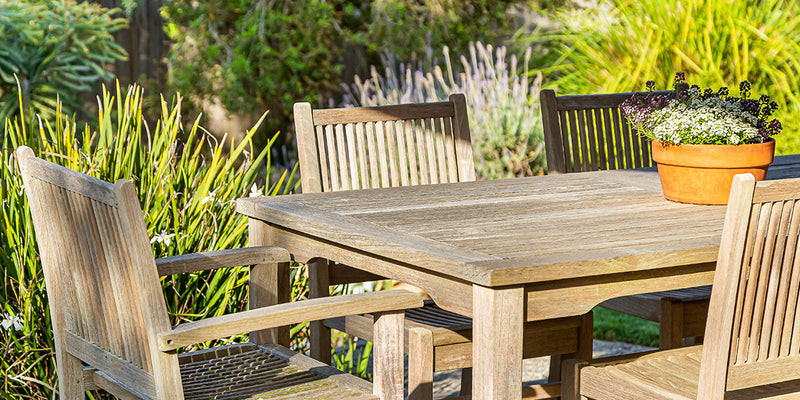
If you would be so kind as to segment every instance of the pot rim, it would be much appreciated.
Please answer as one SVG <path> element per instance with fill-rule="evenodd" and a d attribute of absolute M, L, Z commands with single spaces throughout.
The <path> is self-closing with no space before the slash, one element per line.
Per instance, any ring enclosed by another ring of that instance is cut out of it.
<path fill-rule="evenodd" d="M 704 168 L 719 168 L 732 169 L 752 167 L 760 167 L 768 165 L 774 160 L 775 139 L 770 137 L 767 141 L 760 143 L 737 145 L 693 144 L 683 144 L 664 147 L 657 140 L 651 141 L 652 155 L 653 161 L 659 164 Z"/>

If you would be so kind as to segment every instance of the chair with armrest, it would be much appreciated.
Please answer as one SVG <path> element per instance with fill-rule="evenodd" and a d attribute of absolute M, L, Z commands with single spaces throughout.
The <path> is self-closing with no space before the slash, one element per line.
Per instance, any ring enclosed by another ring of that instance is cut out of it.
<path fill-rule="evenodd" d="M 564 379 L 569 382 L 563 394 L 564 399 L 586 398 L 599 399 L 698 399 L 702 400 L 800 398 L 800 264 L 798 260 L 798 233 L 800 225 L 800 179 L 755 182 L 752 174 L 741 174 L 734 178 L 723 230 L 710 302 L 704 344 L 591 362 L 572 360 L 565 363 Z"/>
<path fill-rule="evenodd" d="M 392 291 L 328 298 L 281 304 L 171 326 L 159 276 L 225 267 L 290 262 L 290 256 L 284 248 L 254 247 L 154 259 L 142 213 L 133 184 L 125 179 L 111 184 L 37 158 L 29 147 L 20 147 L 16 153 L 29 202 L 42 262 L 54 334 L 60 397 L 66 399 L 84 398 L 85 391 L 102 389 L 120 398 L 164 399 L 257 398 L 403 399 L 403 357 L 402 328 L 404 309 L 422 306 L 421 296 L 407 291 Z M 374 385 L 275 344 L 265 343 L 243 343 L 178 354 L 176 350 L 189 345 L 243 333 L 312 320 L 368 312 L 375 314 L 374 334 L 380 338 L 376 342 Z"/>
<path fill-rule="evenodd" d="M 619 107 L 622 102 L 631 97 L 634 93 L 558 96 L 550 89 L 540 91 L 540 101 L 542 112 L 548 173 L 566 173 L 647 167 L 654 166 L 648 141 L 631 130 Z M 685 337 L 690 342 L 700 341 L 703 335 L 711 287 L 705 286 L 621 297 L 605 301 L 600 306 L 648 320 L 659 322 L 659 348 L 666 349 L 681 346 Z"/>
<path fill-rule="evenodd" d="M 353 108 L 312 110 L 309 103 L 295 103 L 294 111 L 303 193 L 471 181 L 476 180 L 465 97 L 455 93 L 445 102 Z M 470 318 L 449 312 L 436 306 L 433 301 L 426 301 L 425 307 L 406 312 L 405 339 L 409 357 L 408 390 L 410 399 L 432 399 L 433 372 L 462 368 L 461 395 L 468 395 L 471 389 L 472 323 Z M 549 381 L 554 385 L 529 390 L 539 390 L 540 399 L 559 395 L 558 384 L 560 373 L 559 355 L 565 354 L 591 358 L 592 344 L 592 313 L 582 316 L 525 324 L 523 355 L 527 358 L 554 354 Z M 330 362 L 330 328 L 372 341 L 372 321 L 369 316 L 354 315 L 330 320 L 312 326 L 312 357 Z M 311 297 L 328 296 L 330 285 L 369 281 L 383 278 L 344 265 L 322 262 L 309 264 Z"/>

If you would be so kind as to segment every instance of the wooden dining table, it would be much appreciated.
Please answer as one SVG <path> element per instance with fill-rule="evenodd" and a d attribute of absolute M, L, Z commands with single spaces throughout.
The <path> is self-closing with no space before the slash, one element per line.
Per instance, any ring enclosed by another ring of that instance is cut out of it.
<path fill-rule="evenodd" d="M 677 203 L 663 199 L 656 168 L 541 176 L 511 179 L 239 199 L 236 210 L 250 218 L 250 244 L 286 247 L 297 262 L 306 263 L 321 259 L 342 263 L 421 288 L 441 307 L 473 318 L 473 397 L 477 399 L 521 399 L 522 332 L 524 322 L 584 314 L 605 300 L 622 296 L 711 284 L 726 207 Z M 256 287 L 251 287 L 252 305 L 257 306 L 287 298 L 285 266 L 254 266 Z M 800 155 L 776 156 L 766 179 L 800 177 Z"/>

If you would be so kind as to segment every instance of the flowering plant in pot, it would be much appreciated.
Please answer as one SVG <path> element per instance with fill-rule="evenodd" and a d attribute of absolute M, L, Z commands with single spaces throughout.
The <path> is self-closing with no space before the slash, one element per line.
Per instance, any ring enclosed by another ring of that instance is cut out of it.
<path fill-rule="evenodd" d="M 715 91 L 709 88 L 704 90 L 696 85 L 690 85 L 686 82 L 684 73 L 678 72 L 675 77 L 674 90 L 654 92 L 654 81 L 647 81 L 648 92 L 637 93 L 620 105 L 620 109 L 637 133 L 651 140 L 653 159 L 657 164 L 664 194 L 667 199 L 683 202 L 702 204 L 727 204 L 732 177 L 740 173 L 752 173 L 758 181 L 763 179 L 774 155 L 775 142 L 772 136 L 781 132 L 781 122 L 771 116 L 777 109 L 777 103 L 764 94 L 757 99 L 750 98 L 750 84 L 746 81 L 739 83 L 739 97 L 730 95 L 728 88 L 723 87 Z"/>

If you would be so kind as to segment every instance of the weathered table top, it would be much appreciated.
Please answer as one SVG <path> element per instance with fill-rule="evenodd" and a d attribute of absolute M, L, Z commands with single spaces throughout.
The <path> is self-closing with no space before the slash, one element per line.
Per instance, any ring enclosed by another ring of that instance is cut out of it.
<path fill-rule="evenodd" d="M 472 283 L 487 286 L 500 286 L 711 262 L 715 260 L 726 207 L 683 204 L 664 200 L 656 171 L 651 169 L 607 171 L 500 180 L 243 199 L 239 200 L 236 210 L 251 217 L 296 231 Z M 777 157 L 769 172 L 768 179 L 800 176 L 800 155 Z"/>
<path fill-rule="evenodd" d="M 473 317 L 473 398 L 521 398 L 522 322 L 583 314 L 604 300 L 627 295 L 711 284 L 726 207 L 682 204 L 663 199 L 657 172 L 653 169 L 607 171 L 488 181 L 240 199 L 236 210 L 250 217 L 251 245 L 273 245 L 287 248 L 299 262 L 324 258 L 405 282 L 424 289 L 442 308 Z M 769 169 L 768 179 L 800 177 L 800 155 L 778 157 Z M 277 282 L 287 280 L 276 275 L 266 280 L 269 291 L 279 291 Z"/>

